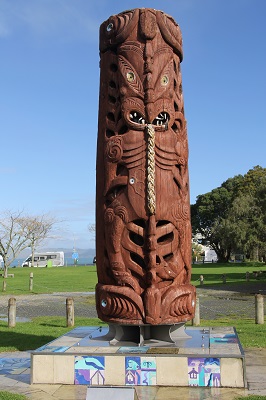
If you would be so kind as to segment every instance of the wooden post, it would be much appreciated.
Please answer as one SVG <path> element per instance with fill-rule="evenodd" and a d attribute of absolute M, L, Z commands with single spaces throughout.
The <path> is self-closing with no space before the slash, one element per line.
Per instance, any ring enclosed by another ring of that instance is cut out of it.
<path fill-rule="evenodd" d="M 67 298 L 66 301 L 66 317 L 67 327 L 75 326 L 74 325 L 74 302 L 73 298 Z"/>
<path fill-rule="evenodd" d="M 264 298 L 262 294 L 256 294 L 255 297 L 255 323 L 258 324 L 264 324 Z"/>
<path fill-rule="evenodd" d="M 10 298 L 8 302 L 8 327 L 11 328 L 16 326 L 16 299 L 14 298 Z"/>
<path fill-rule="evenodd" d="M 199 326 L 200 324 L 200 312 L 199 301 L 199 297 L 196 297 L 195 314 L 194 319 L 192 321 L 192 325 L 195 326 Z"/>
<path fill-rule="evenodd" d="M 32 291 L 33 289 L 33 272 L 30 273 L 29 287 L 29 291 Z"/>
<path fill-rule="evenodd" d="M 222 274 L 223 285 L 224 284 L 226 284 L 226 274 Z"/>
<path fill-rule="evenodd" d="M 246 281 L 249 282 L 250 278 L 250 274 L 247 270 L 246 275 Z"/>
<path fill-rule="evenodd" d="M 200 285 L 203 286 L 204 282 L 204 276 L 202 275 L 200 275 Z"/>
<path fill-rule="evenodd" d="M 2 291 L 5 292 L 6 290 L 6 280 L 5 279 L 3 280 Z"/>

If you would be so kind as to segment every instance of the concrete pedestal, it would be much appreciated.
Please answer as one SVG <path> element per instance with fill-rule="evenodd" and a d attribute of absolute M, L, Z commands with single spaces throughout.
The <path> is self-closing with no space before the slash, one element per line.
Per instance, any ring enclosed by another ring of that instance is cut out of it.
<path fill-rule="evenodd" d="M 245 357 L 235 329 L 231 327 L 189 327 L 185 328 L 181 338 L 172 334 L 172 342 L 162 341 L 159 336 L 153 338 L 143 337 L 141 345 L 131 342 L 114 339 L 114 331 L 106 327 L 77 327 L 65 335 L 42 347 L 32 352 L 31 383 L 36 384 L 72 384 L 92 386 L 136 386 L 140 385 L 161 386 L 198 386 L 245 387 Z"/>

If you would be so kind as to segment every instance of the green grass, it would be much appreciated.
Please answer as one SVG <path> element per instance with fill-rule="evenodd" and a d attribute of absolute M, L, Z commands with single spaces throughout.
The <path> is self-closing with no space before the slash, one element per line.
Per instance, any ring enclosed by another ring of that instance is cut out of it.
<path fill-rule="evenodd" d="M 6 323 L 0 320 L 0 335 L 1 339 L 0 344 L 0 352 L 15 351 L 21 351 L 34 350 L 52 341 L 73 329 L 72 327 L 66 327 L 66 318 L 53 316 L 49 317 L 39 317 L 33 318 L 31 322 L 21 323 L 17 323 L 15 328 L 8 328 Z M 103 322 L 96 318 L 87 318 L 75 317 L 75 326 L 104 326 Z"/>
<path fill-rule="evenodd" d="M 60 292 L 81 292 L 94 291 L 97 280 L 96 266 L 91 266 L 63 267 L 45 268 L 13 268 L 9 270 L 9 273 L 14 273 L 14 278 L 10 277 L 6 279 L 6 291 L 2 293 L 2 284 L 3 278 L 0 278 L 0 294 L 10 294 L 14 295 L 34 293 L 32 294 Z M 30 273 L 33 273 L 33 291 L 29 292 L 29 281 Z"/>
<path fill-rule="evenodd" d="M 42 293 L 65 292 L 81 292 L 94 291 L 97 280 L 96 265 L 91 266 L 64 267 L 50 268 L 13 268 L 8 271 L 14 273 L 15 277 L 6 279 L 7 286 L 5 292 L 2 291 L 1 277 L 0 280 L 0 294 L 16 295 L 33 293 L 34 294 Z M 199 279 L 202 274 L 204 277 L 204 287 L 214 285 L 221 290 L 224 285 L 222 282 L 221 275 L 226 273 L 227 279 L 227 284 L 243 284 L 247 285 L 254 282 L 266 282 L 266 273 L 263 274 L 258 281 L 252 275 L 253 271 L 266 271 L 266 265 L 261 263 L 211 264 L 194 264 L 192 267 L 192 278 L 191 283 L 196 286 L 200 285 Z M 29 277 L 31 272 L 33 272 L 33 291 L 29 292 Z M 248 270 L 251 273 L 250 282 L 246 282 L 245 274 Z"/>
<path fill-rule="evenodd" d="M 233 399 L 235 400 L 266 400 L 266 396 L 254 395 L 250 395 L 249 396 L 237 397 Z"/>
<path fill-rule="evenodd" d="M 23 395 L 10 393 L 11 392 L 1 391 L 0 392 L 0 400 L 25 400 L 29 398 Z"/>
<path fill-rule="evenodd" d="M 266 282 L 266 272 L 261 275 L 259 280 L 256 280 L 253 275 L 253 271 L 266 271 L 266 265 L 262 263 L 229 263 L 225 264 L 213 263 L 208 264 L 194 264 L 192 267 L 192 276 L 191 283 L 195 286 L 200 286 L 200 275 L 204 275 L 204 286 L 212 285 L 216 285 L 221 286 L 221 290 L 224 285 L 221 278 L 222 274 L 226 274 L 226 283 L 230 285 L 231 284 L 241 284 L 245 283 L 245 285 L 254 282 Z M 250 272 L 250 282 L 246 282 L 246 271 Z"/>

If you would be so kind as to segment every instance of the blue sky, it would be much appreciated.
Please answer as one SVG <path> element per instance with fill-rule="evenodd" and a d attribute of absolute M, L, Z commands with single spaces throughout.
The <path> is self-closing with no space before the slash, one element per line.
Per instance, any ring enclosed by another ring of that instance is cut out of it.
<path fill-rule="evenodd" d="M 88 225 L 94 223 L 95 193 L 95 163 L 97 135 L 99 67 L 98 33 L 100 24 L 111 15 L 130 8 L 149 7 L 159 9 L 171 15 L 181 27 L 183 37 L 184 59 L 182 65 L 183 84 L 190 153 L 189 162 L 191 203 L 195 202 L 197 195 L 205 193 L 220 185 L 225 180 L 238 174 L 243 174 L 256 165 L 265 167 L 266 131 L 266 75 L 265 71 L 266 59 L 266 0 L 149 0 L 99 1 L 79 0 L 0 0 L 0 122 L 1 142 L 0 165 L 0 199 L 1 209 L 22 210 L 26 213 L 35 215 L 48 213 L 61 221 L 58 238 L 48 243 L 51 247 L 76 247 L 86 248 L 94 246 L 92 235 L 88 230 Z"/>

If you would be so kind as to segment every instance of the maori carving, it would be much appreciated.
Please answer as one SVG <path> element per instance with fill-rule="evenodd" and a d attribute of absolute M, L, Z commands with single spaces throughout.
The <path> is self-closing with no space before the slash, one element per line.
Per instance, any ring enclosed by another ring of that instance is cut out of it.
<path fill-rule="evenodd" d="M 183 58 L 181 33 L 179 27 L 171 17 L 160 11 L 145 8 L 126 11 L 111 17 L 100 26 L 100 89 L 97 161 L 96 220 L 96 250 L 98 281 L 96 288 L 96 300 L 98 316 L 104 321 L 122 324 L 144 325 L 173 324 L 193 319 L 195 300 L 195 288 L 190 284 L 191 272 L 191 236 L 188 167 L 188 147 L 186 125 L 184 114 L 180 64 Z"/>

